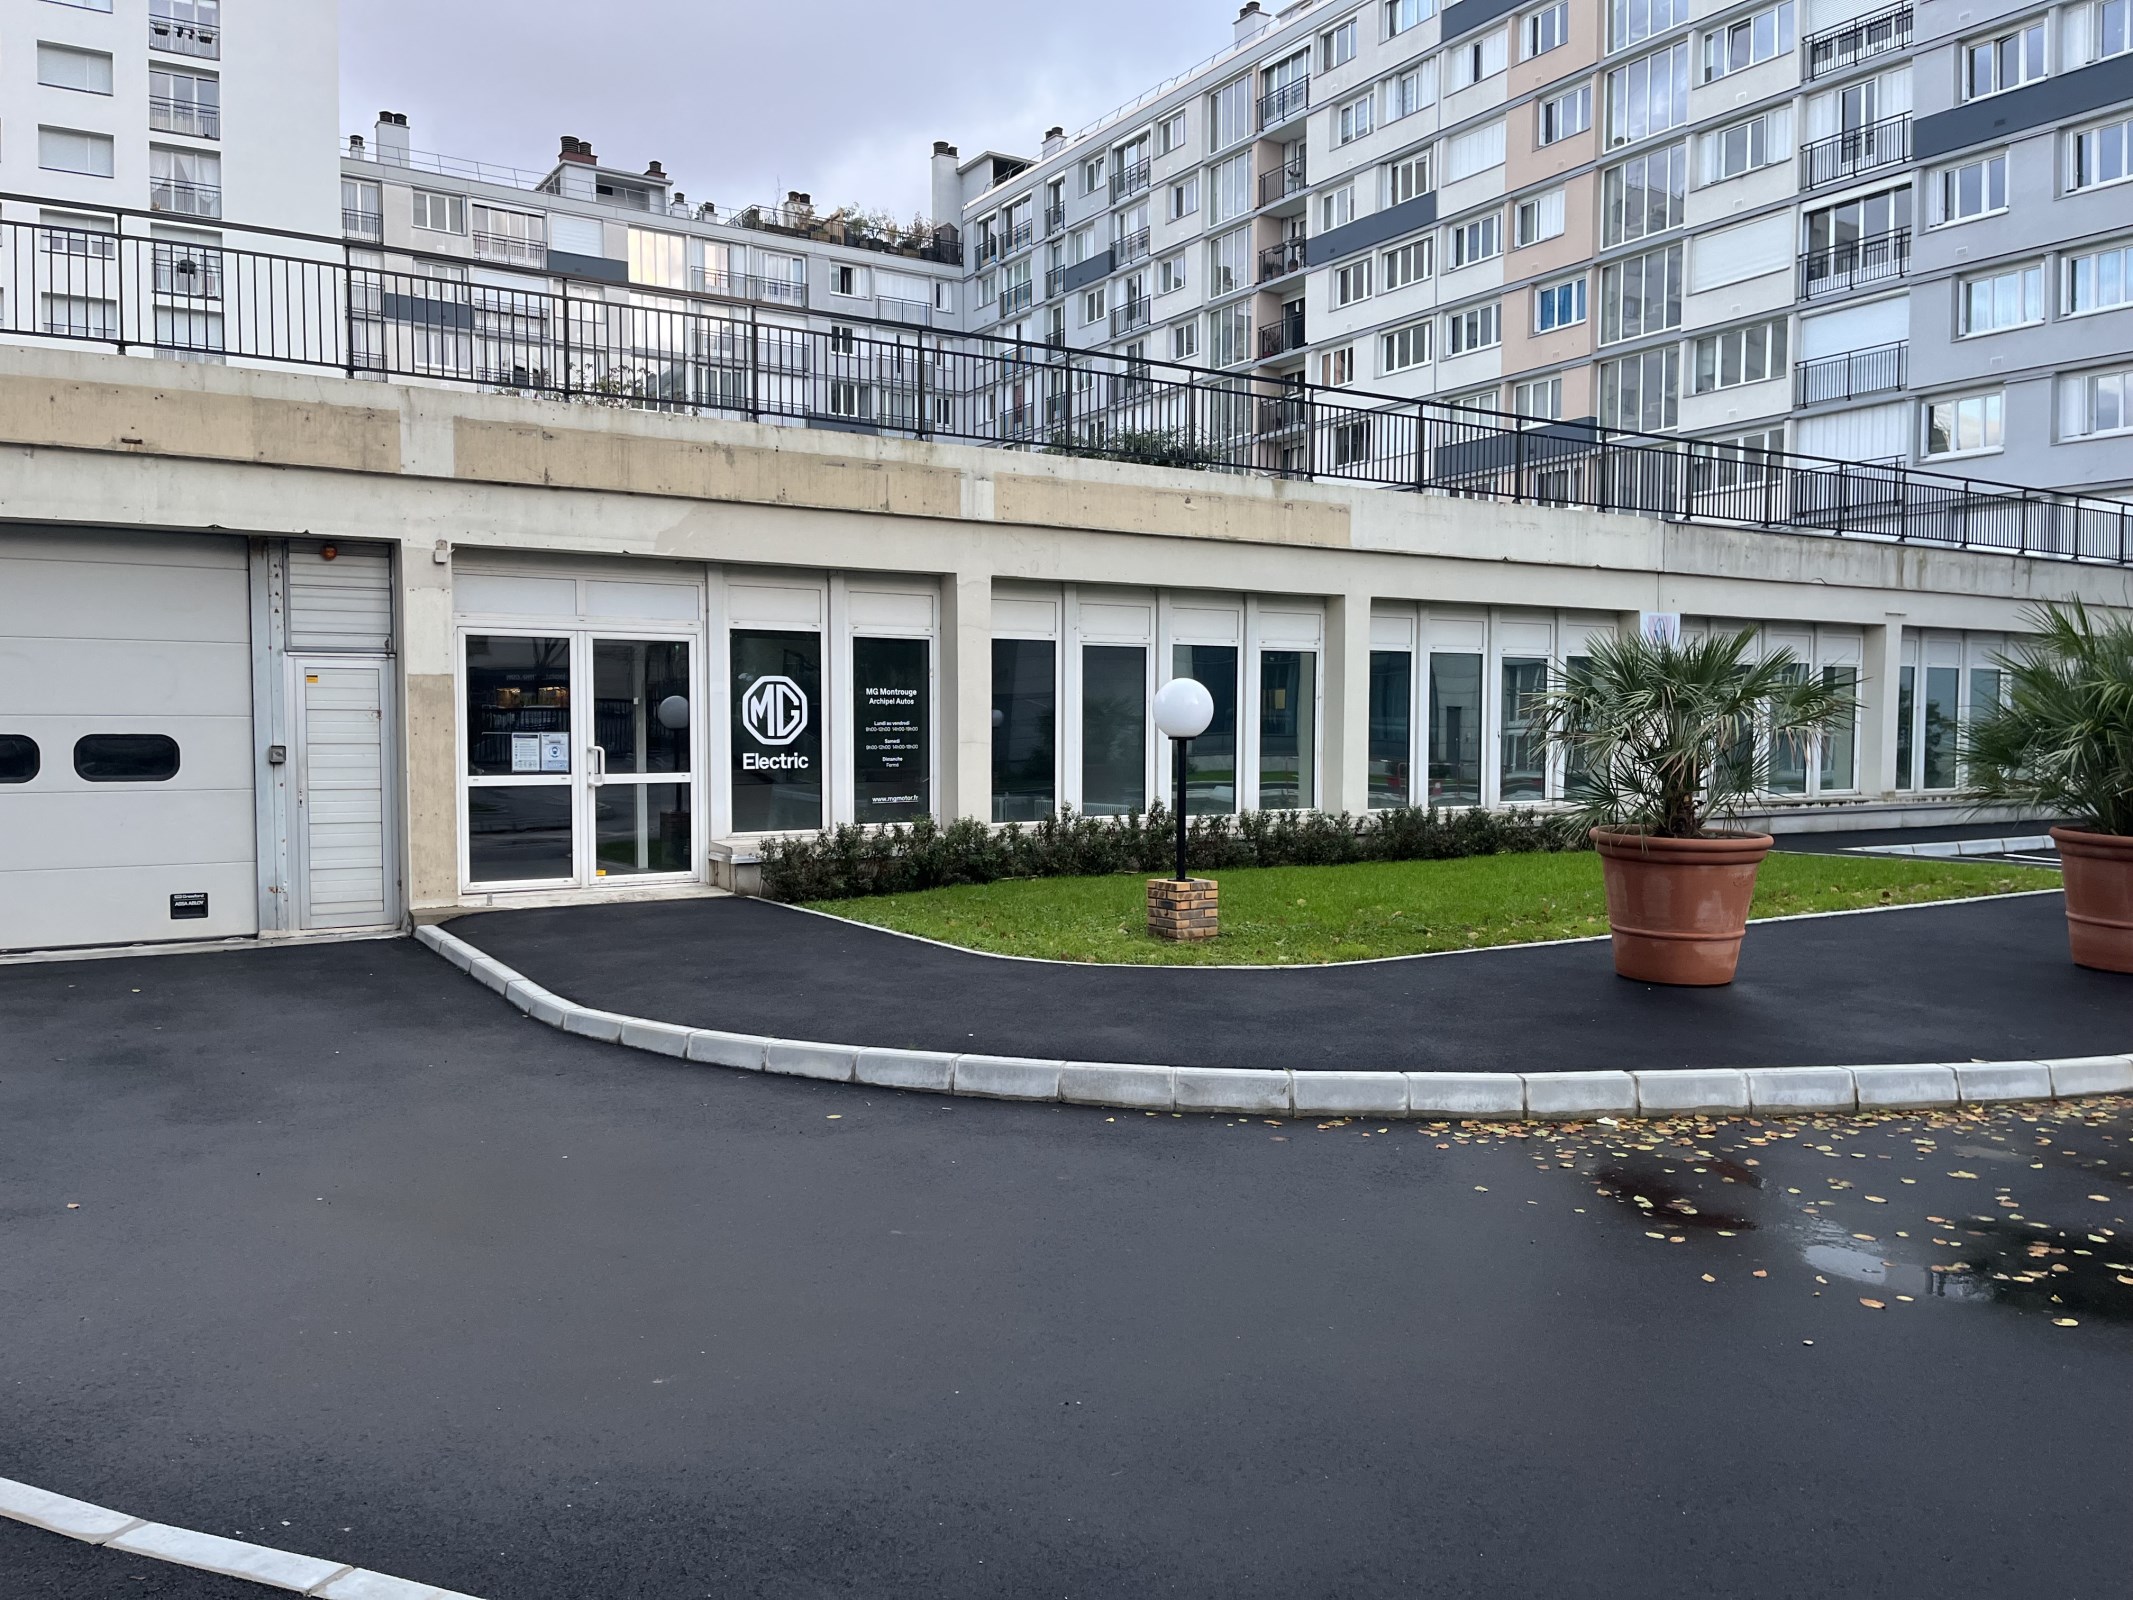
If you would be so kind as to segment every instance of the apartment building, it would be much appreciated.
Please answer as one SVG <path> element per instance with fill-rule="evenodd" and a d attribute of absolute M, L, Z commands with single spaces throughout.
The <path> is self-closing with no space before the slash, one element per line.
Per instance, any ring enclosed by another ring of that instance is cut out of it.
<path fill-rule="evenodd" d="M 2133 424 L 2133 223 L 2117 185 L 2133 173 L 2133 41 L 2126 0 L 2057 5 L 1860 4 L 1857 0 L 1456 0 L 1302 0 L 1274 14 L 1246 5 L 1229 48 L 1072 137 L 1054 128 L 1035 158 L 936 159 L 936 194 L 963 204 L 973 328 L 1063 351 L 1211 367 L 1268 386 L 1305 384 L 1695 438 L 1723 462 L 1779 449 L 1851 462 L 1915 464 L 2021 485 L 2111 492 L 2133 482 L 2108 440 Z M 1269 466 L 1323 471 L 1326 451 L 1305 441 L 1264 451 Z"/>

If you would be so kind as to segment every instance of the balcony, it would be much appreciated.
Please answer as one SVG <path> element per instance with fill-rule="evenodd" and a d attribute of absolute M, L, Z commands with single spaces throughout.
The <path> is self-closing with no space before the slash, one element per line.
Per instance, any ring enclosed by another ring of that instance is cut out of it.
<path fill-rule="evenodd" d="M 1796 404 L 1801 407 L 1852 400 L 1902 389 L 1906 381 L 1908 343 L 1899 342 L 1801 363 L 1795 370 Z"/>
<path fill-rule="evenodd" d="M 1306 164 L 1301 156 L 1259 176 L 1259 205 L 1262 209 L 1278 204 L 1291 197 L 1302 195 L 1307 185 Z"/>
<path fill-rule="evenodd" d="M 202 104 L 194 100 L 152 95 L 149 101 L 151 130 L 206 139 L 219 139 L 221 134 L 219 106 Z"/>
<path fill-rule="evenodd" d="M 1152 181 L 1152 162 L 1144 159 L 1113 173 L 1110 182 L 1111 201 L 1115 203 L 1149 189 Z"/>
<path fill-rule="evenodd" d="M 1299 312 L 1282 315 L 1272 323 L 1260 329 L 1258 343 L 1259 359 L 1271 359 L 1302 349 L 1306 343 L 1304 318 Z"/>
<path fill-rule="evenodd" d="M 1302 396 L 1262 399 L 1257 402 L 1257 429 L 1263 435 L 1279 435 L 1293 433 L 1305 427 L 1309 417 L 1309 401 Z"/>
<path fill-rule="evenodd" d="M 1144 258 L 1150 253 L 1150 229 L 1144 228 L 1116 239 L 1113 248 L 1113 271 Z"/>
<path fill-rule="evenodd" d="M 1912 118 L 1908 114 L 1892 117 L 1807 144 L 1800 150 L 1800 185 L 1804 191 L 1844 182 L 1885 167 L 1908 164 L 1912 150 Z"/>
<path fill-rule="evenodd" d="M 179 216 L 218 220 L 222 215 L 222 188 L 218 185 L 155 178 L 152 182 L 150 194 L 150 209 L 155 212 Z"/>
<path fill-rule="evenodd" d="M 1004 253 L 1004 240 L 1002 235 L 988 232 L 980 234 L 978 241 L 977 260 L 979 267 L 999 260 Z"/>
<path fill-rule="evenodd" d="M 1029 247 L 1034 241 L 1034 224 L 1026 220 L 1015 225 L 1006 236 L 1004 254 L 1012 254 Z"/>
<path fill-rule="evenodd" d="M 1883 53 L 1907 48 L 1912 41 L 1913 7 L 1907 2 L 1803 38 L 1801 46 L 1804 78 L 1809 81 L 1848 69 L 1859 62 Z"/>
<path fill-rule="evenodd" d="M 1065 220 L 1065 207 L 1061 205 L 1048 208 L 1044 215 L 1044 231 L 1047 238 L 1053 237 L 1063 231 Z"/>
<path fill-rule="evenodd" d="M 1303 79 L 1279 87 L 1261 97 L 1259 104 L 1259 122 L 1261 132 L 1270 131 L 1303 115 L 1309 106 L 1309 79 Z"/>
<path fill-rule="evenodd" d="M 200 59 L 220 59 L 219 0 L 150 0 L 150 48 Z"/>
<path fill-rule="evenodd" d="M 537 267 L 545 267 L 547 254 L 545 241 L 522 236 L 475 230 L 471 236 L 477 256 L 482 260 Z"/>
<path fill-rule="evenodd" d="M 382 216 L 379 212 L 347 207 L 342 208 L 343 233 L 356 238 L 375 241 L 382 239 Z"/>
<path fill-rule="evenodd" d="M 1150 326 L 1152 314 L 1152 300 L 1145 297 L 1128 300 L 1112 310 L 1110 318 L 1112 339 L 1121 338 Z"/>
<path fill-rule="evenodd" d="M 1032 283 L 1026 281 L 1003 286 L 998 294 L 997 317 L 1004 319 L 1018 315 L 1030 309 L 1033 303 L 1034 291 Z"/>
<path fill-rule="evenodd" d="M 1899 228 L 1885 233 L 1847 240 L 1803 253 L 1799 258 L 1801 299 L 1814 299 L 1840 293 L 1875 282 L 1902 277 L 1907 272 L 1910 234 Z"/>
<path fill-rule="evenodd" d="M 1291 238 L 1264 249 L 1260 252 L 1258 282 L 1266 284 L 1305 270 L 1306 241 L 1301 238 Z"/>
<path fill-rule="evenodd" d="M 220 253 L 158 243 L 153 258 L 153 281 L 155 294 L 166 299 L 193 301 L 220 301 L 223 297 L 223 269 Z"/>

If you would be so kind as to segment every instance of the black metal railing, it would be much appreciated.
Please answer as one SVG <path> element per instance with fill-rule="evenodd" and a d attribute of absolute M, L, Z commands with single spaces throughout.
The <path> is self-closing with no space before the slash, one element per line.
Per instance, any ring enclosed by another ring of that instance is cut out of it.
<path fill-rule="evenodd" d="M 212 0 L 150 0 L 150 48 L 202 59 L 220 59 L 219 5 Z"/>
<path fill-rule="evenodd" d="M 1259 179 L 1259 204 L 1261 208 L 1276 204 L 1294 195 L 1301 194 L 1307 186 L 1306 165 L 1304 158 L 1300 156 L 1262 174 Z"/>
<path fill-rule="evenodd" d="M 1277 280 L 1303 270 L 1306 264 L 1306 240 L 1299 238 L 1289 238 L 1262 250 L 1260 254 L 1258 281 L 1263 284 Z"/>
<path fill-rule="evenodd" d="M 1029 247 L 1034 241 L 1034 223 L 1026 220 L 1013 226 L 1006 235 L 1005 253 L 1014 253 Z"/>
<path fill-rule="evenodd" d="M 1866 284 L 1903 276 L 1908 266 L 1910 236 L 1908 230 L 1898 229 L 1811 249 L 1799 256 L 1800 292 L 1803 299 L 1841 293 Z"/>
<path fill-rule="evenodd" d="M 1802 407 L 1857 399 L 1865 396 L 1899 390 L 1906 384 L 1908 342 L 1898 342 L 1803 362 L 1795 368 L 1795 403 Z"/>
<path fill-rule="evenodd" d="M 1144 159 L 1114 171 L 1110 181 L 1110 192 L 1113 203 L 1150 189 L 1152 179 L 1152 161 Z"/>
<path fill-rule="evenodd" d="M 1144 258 L 1149 254 L 1151 234 L 1149 228 L 1142 228 L 1116 239 L 1113 248 L 1113 270 Z"/>
<path fill-rule="evenodd" d="M 218 220 L 222 215 L 223 192 L 220 185 L 165 179 L 151 179 L 150 206 L 153 211 L 173 215 Z"/>
<path fill-rule="evenodd" d="M 1259 102 L 1259 124 L 1262 132 L 1273 129 L 1303 114 L 1309 108 L 1309 79 L 1302 79 L 1279 87 L 1263 95 Z"/>
<path fill-rule="evenodd" d="M 704 268 L 691 271 L 691 287 L 697 293 L 786 305 L 806 305 L 807 296 L 806 283 L 782 278 L 772 278 L 718 269 Z"/>
<path fill-rule="evenodd" d="M 1004 237 L 1000 234 L 993 231 L 979 234 L 977 250 L 977 263 L 981 266 L 998 261 L 1004 253 Z"/>
<path fill-rule="evenodd" d="M 1292 313 L 1279 317 L 1259 330 L 1258 353 L 1261 360 L 1277 357 L 1302 348 L 1306 343 L 1304 316 Z"/>
<path fill-rule="evenodd" d="M 368 240 L 382 239 L 382 213 L 357 208 L 342 207 L 342 220 L 344 233 Z"/>
<path fill-rule="evenodd" d="M 208 139 L 219 139 L 221 135 L 220 110 L 218 105 L 203 104 L 195 100 L 164 96 L 151 96 L 149 100 L 151 130 Z"/>
<path fill-rule="evenodd" d="M 1801 44 L 1804 78 L 1811 80 L 1846 69 L 1871 56 L 1909 47 L 1913 29 L 1913 8 L 1908 2 L 1802 38 Z"/>
<path fill-rule="evenodd" d="M 1046 237 L 1055 236 L 1063 230 L 1065 218 L 1065 206 L 1059 205 L 1048 208 L 1044 215 L 1044 228 Z"/>
<path fill-rule="evenodd" d="M 1012 317 L 1030 309 L 1034 300 L 1033 284 L 1027 280 L 1018 283 L 1005 285 L 1000 289 L 998 301 L 997 316 L 1001 319 Z"/>
<path fill-rule="evenodd" d="M 1884 167 L 1909 163 L 1912 152 L 1912 118 L 1907 114 L 1884 119 L 1804 145 L 1799 152 L 1801 189 L 1810 189 L 1846 181 Z"/>
<path fill-rule="evenodd" d="M 1111 336 L 1116 339 L 1151 326 L 1152 300 L 1146 297 L 1130 298 L 1110 312 Z"/>
<path fill-rule="evenodd" d="M 538 267 L 545 265 L 547 249 L 545 241 L 520 235 L 476 230 L 471 235 L 477 256 L 486 261 L 498 261 Z"/>
<path fill-rule="evenodd" d="M 395 251 L 390 268 L 352 264 L 346 240 L 225 227 L 223 246 L 208 249 L 147 237 L 151 214 L 118 210 L 119 236 L 0 219 L 0 338 L 503 392 L 544 400 L 793 424 L 1142 460 L 1158 444 L 1162 462 L 1224 473 L 1293 477 L 1801 534 L 1927 544 L 2133 566 L 2133 505 L 1876 464 L 1834 461 L 1571 422 L 1550 422 L 1237 370 L 1221 370 L 840 315 L 834 325 L 794 326 L 765 319 L 748 298 L 638 290 L 627 303 L 610 299 L 610 285 L 498 264 L 480 284 L 425 275 L 434 257 Z M 1301 323 L 1286 316 L 1272 330 L 1281 344 L 1301 343 Z M 0 195 L 34 214 L 47 197 Z"/>

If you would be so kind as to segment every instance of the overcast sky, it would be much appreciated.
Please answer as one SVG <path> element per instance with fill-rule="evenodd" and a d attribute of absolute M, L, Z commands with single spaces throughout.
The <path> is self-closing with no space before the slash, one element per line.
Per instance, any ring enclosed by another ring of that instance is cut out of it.
<path fill-rule="evenodd" d="M 787 0 L 769 5 L 697 0 L 352 0 L 343 6 L 343 134 L 368 131 L 378 109 L 408 113 L 415 149 L 545 171 L 566 132 L 590 141 L 604 164 L 635 170 L 658 158 L 692 200 L 739 206 L 806 190 L 822 208 L 850 202 L 907 216 L 928 208 L 928 157 L 935 138 L 955 142 L 966 157 L 987 147 L 1034 155 L 1044 129 L 1057 122 L 1072 132 L 1230 42 L 1235 0 L 987 0 L 926 0 L 894 6 L 874 0 Z"/>

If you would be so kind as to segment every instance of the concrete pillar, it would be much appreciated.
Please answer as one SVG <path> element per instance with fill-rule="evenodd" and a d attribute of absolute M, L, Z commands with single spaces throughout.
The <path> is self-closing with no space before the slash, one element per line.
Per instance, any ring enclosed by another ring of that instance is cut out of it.
<path fill-rule="evenodd" d="M 991 615 L 992 576 L 989 571 L 965 571 L 942 576 L 940 777 L 940 814 L 944 821 L 966 816 L 989 822 L 992 814 L 991 787 L 992 742 Z"/>
<path fill-rule="evenodd" d="M 1863 660 L 1859 690 L 1861 735 L 1860 748 L 1860 792 L 1866 799 L 1887 796 L 1894 790 L 1899 721 L 1898 708 L 1903 637 L 1902 623 L 1892 621 L 1864 629 Z"/>
<path fill-rule="evenodd" d="M 1367 593 L 1328 596 L 1325 611 L 1323 779 L 1321 805 L 1326 811 L 1362 814 L 1368 810 L 1369 710 L 1371 619 L 1371 597 Z"/>
<path fill-rule="evenodd" d="M 397 583 L 398 648 L 404 716 L 403 754 L 406 828 L 406 894 L 410 910 L 451 906 L 458 901 L 458 746 L 451 567 L 438 562 L 430 544 L 408 544 L 401 547 Z"/>

